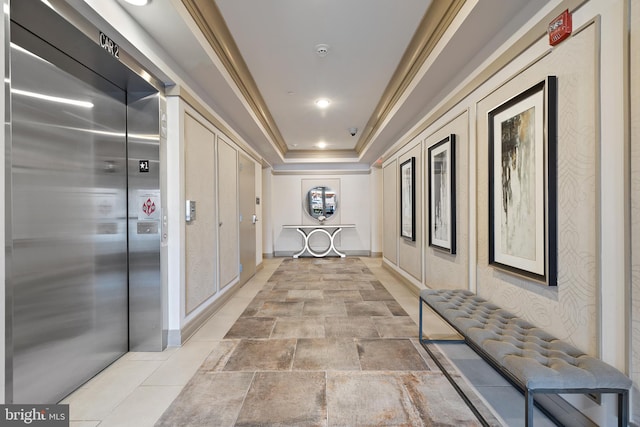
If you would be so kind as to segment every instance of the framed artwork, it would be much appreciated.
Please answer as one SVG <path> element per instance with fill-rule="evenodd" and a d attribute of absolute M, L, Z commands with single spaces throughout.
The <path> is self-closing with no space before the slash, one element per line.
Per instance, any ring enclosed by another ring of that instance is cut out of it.
<path fill-rule="evenodd" d="M 429 246 L 446 251 L 452 254 L 456 254 L 456 210 L 455 187 L 455 135 L 452 134 L 428 149 L 428 182 L 429 204 Z"/>
<path fill-rule="evenodd" d="M 557 285 L 557 82 L 555 75 L 550 77 L 512 98 L 488 113 L 489 145 L 489 264 L 552 286 Z"/>
<path fill-rule="evenodd" d="M 415 157 L 411 157 L 400 165 L 400 216 L 401 220 L 400 227 L 402 237 L 415 242 Z"/>

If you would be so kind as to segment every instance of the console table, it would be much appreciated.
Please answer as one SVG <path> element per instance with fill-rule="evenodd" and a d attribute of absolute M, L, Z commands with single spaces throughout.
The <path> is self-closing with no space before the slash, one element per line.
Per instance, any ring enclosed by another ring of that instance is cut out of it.
<path fill-rule="evenodd" d="M 355 228 L 355 224 L 343 224 L 327 225 L 321 224 L 323 225 L 283 225 L 283 229 L 296 229 L 302 236 L 304 240 L 304 247 L 300 252 L 293 255 L 293 258 L 299 258 L 305 251 L 315 257 L 325 257 L 332 251 L 343 258 L 347 255 L 340 252 L 335 248 L 334 239 L 344 228 Z M 327 235 L 330 241 L 330 244 L 326 251 L 321 253 L 313 251 L 308 244 L 311 236 L 316 233 L 321 233 Z M 331 233 L 328 231 L 334 229 Z"/>

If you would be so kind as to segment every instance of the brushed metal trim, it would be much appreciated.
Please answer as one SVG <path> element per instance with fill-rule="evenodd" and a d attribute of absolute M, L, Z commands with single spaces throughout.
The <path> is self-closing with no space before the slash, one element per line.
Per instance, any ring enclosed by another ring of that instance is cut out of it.
<path fill-rule="evenodd" d="M 632 222 L 632 169 L 631 160 L 632 151 L 631 147 L 632 139 L 632 119 L 631 90 L 632 86 L 631 57 L 631 33 L 632 25 L 631 2 L 625 0 L 624 15 L 624 33 L 629 35 L 624 39 L 624 71 L 623 81 L 625 97 L 624 102 L 624 150 L 626 157 L 624 168 L 625 183 L 624 188 L 625 199 L 624 218 L 624 229 L 633 231 Z M 633 318 L 632 314 L 633 306 L 633 298 L 627 298 L 625 302 L 625 326 L 626 330 L 625 343 L 625 371 L 629 376 L 633 376 Z M 633 282 L 632 265 L 633 267 L 632 253 L 633 239 L 631 233 L 625 233 L 624 276 L 624 295 L 632 295 Z"/>
<path fill-rule="evenodd" d="M 99 29 L 96 25 L 91 22 L 64 0 L 48 0 L 52 9 L 72 26 L 83 34 L 94 43 L 99 46 L 99 42 L 97 36 Z M 140 77 L 159 92 L 163 92 L 165 87 L 163 82 L 149 70 L 144 67 L 132 54 L 121 47 L 119 57 L 117 60 L 135 74 Z M 102 76 L 109 80 L 109 76 Z M 133 90 L 125 87 L 124 90 Z"/>
<path fill-rule="evenodd" d="M 6 12 L 10 10 L 9 0 L 4 0 L 2 3 L 4 32 L 3 36 L 4 60 L 4 114 L 5 118 L 4 135 L 4 176 L 5 180 L 4 193 L 5 204 L 4 208 L 5 252 L 4 291 L 5 295 L 4 338 L 4 386 L 2 403 L 13 403 L 13 313 L 13 283 L 10 268 L 12 261 L 13 244 L 12 227 L 12 137 L 11 114 L 10 77 L 10 13 Z"/>
<path fill-rule="evenodd" d="M 287 146 L 246 64 L 232 36 L 220 11 L 214 1 L 208 0 L 182 0 L 183 4 L 221 61 L 235 83 L 258 120 L 284 157 L 288 150 Z"/>

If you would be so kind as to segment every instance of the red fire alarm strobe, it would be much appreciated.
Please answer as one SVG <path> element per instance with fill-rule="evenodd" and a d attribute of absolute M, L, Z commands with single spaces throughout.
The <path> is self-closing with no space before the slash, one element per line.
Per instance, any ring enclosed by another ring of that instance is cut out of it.
<path fill-rule="evenodd" d="M 552 46 L 556 45 L 565 39 L 571 34 L 572 30 L 572 17 L 571 13 L 567 10 L 566 10 L 551 22 L 548 27 L 549 43 Z"/>

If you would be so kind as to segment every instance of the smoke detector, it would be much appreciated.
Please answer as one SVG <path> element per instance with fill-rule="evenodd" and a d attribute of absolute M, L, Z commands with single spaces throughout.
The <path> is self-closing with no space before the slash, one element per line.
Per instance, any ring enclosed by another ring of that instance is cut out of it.
<path fill-rule="evenodd" d="M 329 47 L 329 45 L 325 44 L 317 44 L 315 48 L 316 52 L 319 57 L 324 57 L 328 55 Z"/>

